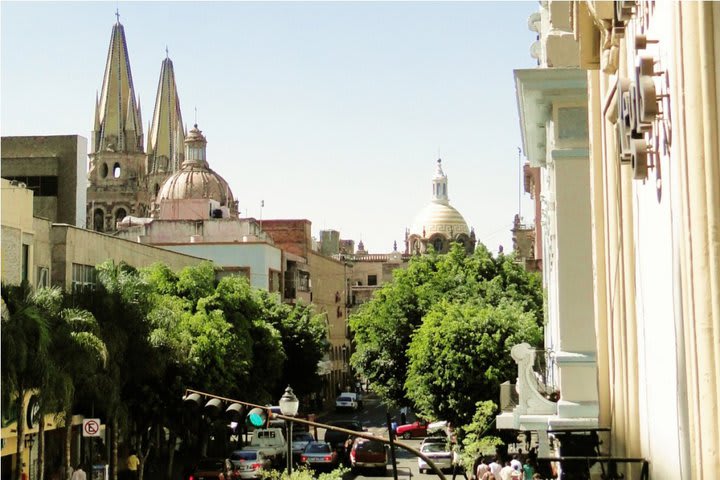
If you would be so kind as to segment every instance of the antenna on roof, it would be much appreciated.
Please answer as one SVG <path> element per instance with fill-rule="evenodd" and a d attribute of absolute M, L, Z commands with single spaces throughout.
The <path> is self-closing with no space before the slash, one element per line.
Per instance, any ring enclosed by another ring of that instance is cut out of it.
<path fill-rule="evenodd" d="M 522 181 L 522 169 L 521 148 L 517 147 L 518 152 L 519 174 L 518 197 L 518 215 L 520 219 L 522 218 L 521 209 L 521 203 Z"/>

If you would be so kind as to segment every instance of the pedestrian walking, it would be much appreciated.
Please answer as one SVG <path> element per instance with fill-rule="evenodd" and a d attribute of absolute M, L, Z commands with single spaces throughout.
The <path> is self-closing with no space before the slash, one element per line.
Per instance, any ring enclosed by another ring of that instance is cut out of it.
<path fill-rule="evenodd" d="M 82 467 L 82 465 L 78 463 L 75 469 L 72 474 L 71 480 L 87 480 L 87 476 Z"/>
<path fill-rule="evenodd" d="M 455 479 L 457 475 L 461 475 L 466 480 L 468 480 L 465 470 L 461 460 L 461 456 L 456 446 L 452 451 L 453 456 L 452 460 L 453 472 L 452 480 L 456 480 Z"/>
<path fill-rule="evenodd" d="M 131 450 L 126 462 L 129 473 L 130 480 L 138 480 L 138 468 L 140 461 L 136 454 L 135 450 Z"/>

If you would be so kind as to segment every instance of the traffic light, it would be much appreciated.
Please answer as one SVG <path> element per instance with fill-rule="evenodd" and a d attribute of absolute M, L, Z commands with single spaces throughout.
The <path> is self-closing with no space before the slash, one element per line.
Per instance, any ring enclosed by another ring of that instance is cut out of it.
<path fill-rule="evenodd" d="M 238 403 L 232 403 L 226 408 L 225 412 L 225 416 L 228 421 L 233 422 L 240 422 L 244 409 L 242 405 Z"/>
<path fill-rule="evenodd" d="M 246 420 L 247 425 L 257 428 L 260 428 L 266 425 L 268 418 L 268 414 L 267 410 L 262 408 L 256 407 L 249 411 Z"/>

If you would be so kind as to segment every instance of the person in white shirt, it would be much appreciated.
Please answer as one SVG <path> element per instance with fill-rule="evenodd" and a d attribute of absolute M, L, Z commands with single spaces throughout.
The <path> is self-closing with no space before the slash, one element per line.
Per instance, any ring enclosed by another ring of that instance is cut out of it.
<path fill-rule="evenodd" d="M 87 476 L 83 469 L 81 464 L 78 464 L 74 471 L 72 475 L 71 480 L 87 480 Z"/>

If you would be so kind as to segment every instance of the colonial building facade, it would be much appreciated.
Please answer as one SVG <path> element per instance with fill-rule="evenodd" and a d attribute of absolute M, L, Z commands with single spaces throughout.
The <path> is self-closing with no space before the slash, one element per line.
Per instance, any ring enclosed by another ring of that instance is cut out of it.
<path fill-rule="evenodd" d="M 534 430 L 559 440 L 560 452 L 553 452 L 541 441 L 541 455 L 589 455 L 583 469 L 598 478 L 610 471 L 625 478 L 682 479 L 712 479 L 720 469 L 720 145 L 720 78 L 718 56 L 720 41 L 720 5 L 714 2 L 594 1 L 571 2 L 547 1 L 528 21 L 540 38 L 532 50 L 538 58 L 538 69 L 515 71 L 525 152 L 531 165 L 540 167 L 544 281 L 549 294 L 546 347 L 552 347 L 550 374 L 561 398 L 556 404 L 541 397 L 532 373 L 532 351 L 522 344 L 512 349 L 519 366 L 519 405 L 498 417 L 498 427 Z M 564 472 L 579 468 L 561 460 L 560 467 Z M 572 423 L 576 432 L 557 431 Z M 583 443 L 582 450 L 568 448 Z"/>

